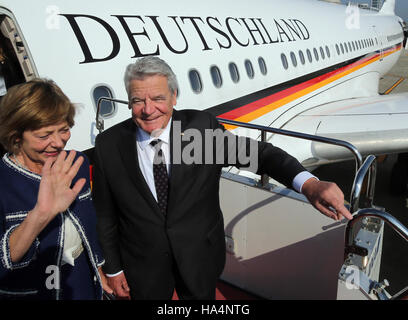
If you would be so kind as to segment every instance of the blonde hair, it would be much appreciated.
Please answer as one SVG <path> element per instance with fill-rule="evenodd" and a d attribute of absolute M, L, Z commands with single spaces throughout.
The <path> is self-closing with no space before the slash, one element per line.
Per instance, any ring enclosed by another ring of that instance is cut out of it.
<path fill-rule="evenodd" d="M 24 130 L 37 130 L 43 127 L 60 123 L 66 121 L 71 128 L 74 124 L 75 108 L 68 98 L 56 84 L 52 80 L 42 79 L 35 79 L 31 81 L 11 87 L 1 101 L 0 106 L 0 142 L 6 150 L 12 153 L 17 153 L 19 149 L 19 145 L 18 141 L 22 139 Z"/>

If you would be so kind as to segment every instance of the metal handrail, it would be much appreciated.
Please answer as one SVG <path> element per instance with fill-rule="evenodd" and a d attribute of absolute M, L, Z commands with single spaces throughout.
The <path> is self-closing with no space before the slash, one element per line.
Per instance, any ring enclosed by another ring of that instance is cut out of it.
<path fill-rule="evenodd" d="M 240 122 L 232 120 L 220 118 L 217 118 L 218 121 L 222 123 L 245 128 L 253 129 L 261 131 L 262 142 L 266 137 L 265 132 L 283 135 L 297 138 L 301 139 L 314 141 L 329 144 L 340 146 L 346 148 L 352 152 L 356 161 L 357 169 L 361 167 L 363 161 L 362 156 L 356 147 L 350 143 L 345 141 L 321 136 L 313 135 L 302 133 L 281 129 L 269 127 L 248 123 Z"/>
<path fill-rule="evenodd" d="M 356 175 L 363 162 L 363 158 L 357 148 L 349 142 L 341 140 L 319 136 L 298 132 L 281 129 L 274 128 L 262 126 L 255 124 L 220 118 L 217 118 L 219 122 L 239 127 L 257 130 L 261 131 L 261 141 L 266 142 L 266 134 L 267 132 L 291 137 L 301 139 L 319 142 L 334 145 L 348 149 L 353 155 L 356 162 Z M 267 175 L 262 175 L 261 180 L 261 185 L 265 187 L 269 179 Z M 352 194 L 350 197 L 350 202 L 355 201 Z M 374 186 L 376 183 L 369 183 Z M 360 199 L 360 195 L 358 195 L 358 199 Z"/>
<path fill-rule="evenodd" d="M 97 102 L 97 109 L 95 123 L 96 128 L 99 132 L 100 134 L 104 129 L 104 120 L 100 118 L 99 113 L 100 115 L 100 108 L 102 101 L 107 101 L 116 102 L 129 105 L 128 104 L 128 101 L 116 99 L 108 97 L 100 97 Z"/>
<path fill-rule="evenodd" d="M 390 214 L 386 212 L 377 209 L 371 208 L 363 208 L 365 209 L 360 209 L 353 215 L 353 219 L 348 222 L 346 229 L 345 237 L 345 241 L 346 255 L 348 249 L 355 246 L 353 242 L 354 239 L 353 234 L 353 226 L 360 220 L 366 217 L 375 217 L 380 219 L 384 221 L 403 238 L 408 242 L 408 228 L 406 227 L 398 220 Z"/>
<path fill-rule="evenodd" d="M 354 212 L 358 211 L 361 192 L 364 180 L 368 172 L 369 174 L 367 189 L 366 196 L 368 201 L 365 205 L 365 207 L 373 207 L 373 200 L 374 196 L 375 186 L 377 167 L 376 157 L 373 155 L 369 155 L 366 159 L 363 164 L 358 170 L 355 177 L 352 188 L 350 202 L 350 211 Z"/>
<path fill-rule="evenodd" d="M 345 141 L 321 136 L 313 135 L 291 131 L 283 129 L 280 129 L 257 125 L 255 124 L 240 122 L 233 120 L 225 119 L 221 118 L 217 118 L 219 122 L 235 126 L 246 128 L 253 129 L 261 131 L 261 141 L 266 142 L 266 132 L 282 135 L 288 136 L 301 139 L 314 141 L 343 147 L 351 151 L 355 159 L 356 165 L 356 173 L 361 166 L 363 161 L 360 153 L 356 147 L 350 143 Z M 261 178 L 261 185 L 264 186 L 268 183 L 268 177 L 264 174 Z"/>

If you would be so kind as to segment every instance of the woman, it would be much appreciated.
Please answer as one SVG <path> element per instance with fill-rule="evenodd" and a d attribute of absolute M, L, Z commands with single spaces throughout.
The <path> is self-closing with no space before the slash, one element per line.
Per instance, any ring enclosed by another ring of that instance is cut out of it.
<path fill-rule="evenodd" d="M 56 84 L 48 80 L 38 79 L 12 87 L 0 102 L 0 142 L 8 152 L 3 157 L 0 161 L 0 299 L 101 299 L 102 293 L 101 279 L 103 275 L 100 269 L 104 262 L 97 240 L 95 214 L 91 198 L 89 175 L 89 163 L 83 155 L 77 155 L 75 151 L 65 152 L 63 150 L 70 137 L 70 129 L 74 124 L 75 107 Z"/>

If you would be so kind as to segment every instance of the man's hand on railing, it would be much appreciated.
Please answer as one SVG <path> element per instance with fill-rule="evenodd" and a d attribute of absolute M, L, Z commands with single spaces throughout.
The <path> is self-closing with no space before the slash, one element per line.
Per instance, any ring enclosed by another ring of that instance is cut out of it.
<path fill-rule="evenodd" d="M 335 220 L 340 220 L 342 216 L 349 220 L 353 218 L 351 214 L 344 205 L 344 194 L 336 184 L 331 182 L 321 181 L 314 178 L 310 178 L 303 184 L 302 188 L 302 192 L 307 198 L 312 205 L 318 210 L 325 215 Z"/>

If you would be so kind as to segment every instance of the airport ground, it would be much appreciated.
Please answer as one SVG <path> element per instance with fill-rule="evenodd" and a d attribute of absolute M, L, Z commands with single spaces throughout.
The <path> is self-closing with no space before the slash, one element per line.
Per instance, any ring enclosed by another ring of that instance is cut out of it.
<path fill-rule="evenodd" d="M 384 232 L 382 258 L 380 274 L 380 280 L 387 279 L 391 285 L 386 290 L 393 295 L 408 286 L 408 243 L 386 224 Z M 406 190 L 401 194 L 396 194 L 392 192 L 390 187 L 391 179 L 391 171 L 397 159 L 397 155 L 387 155 L 389 156 L 379 158 L 374 201 L 375 205 L 382 207 L 396 218 L 403 224 L 408 227 L 408 191 Z M 406 49 L 402 54 L 399 61 L 389 73 L 380 80 L 379 92 L 382 94 L 392 94 L 404 92 L 408 92 L 408 52 Z M 354 161 L 344 163 L 328 165 L 318 168 L 314 172 L 320 179 L 335 181 L 341 188 L 345 194 L 348 200 L 351 193 L 351 188 L 355 171 L 355 165 Z"/>

